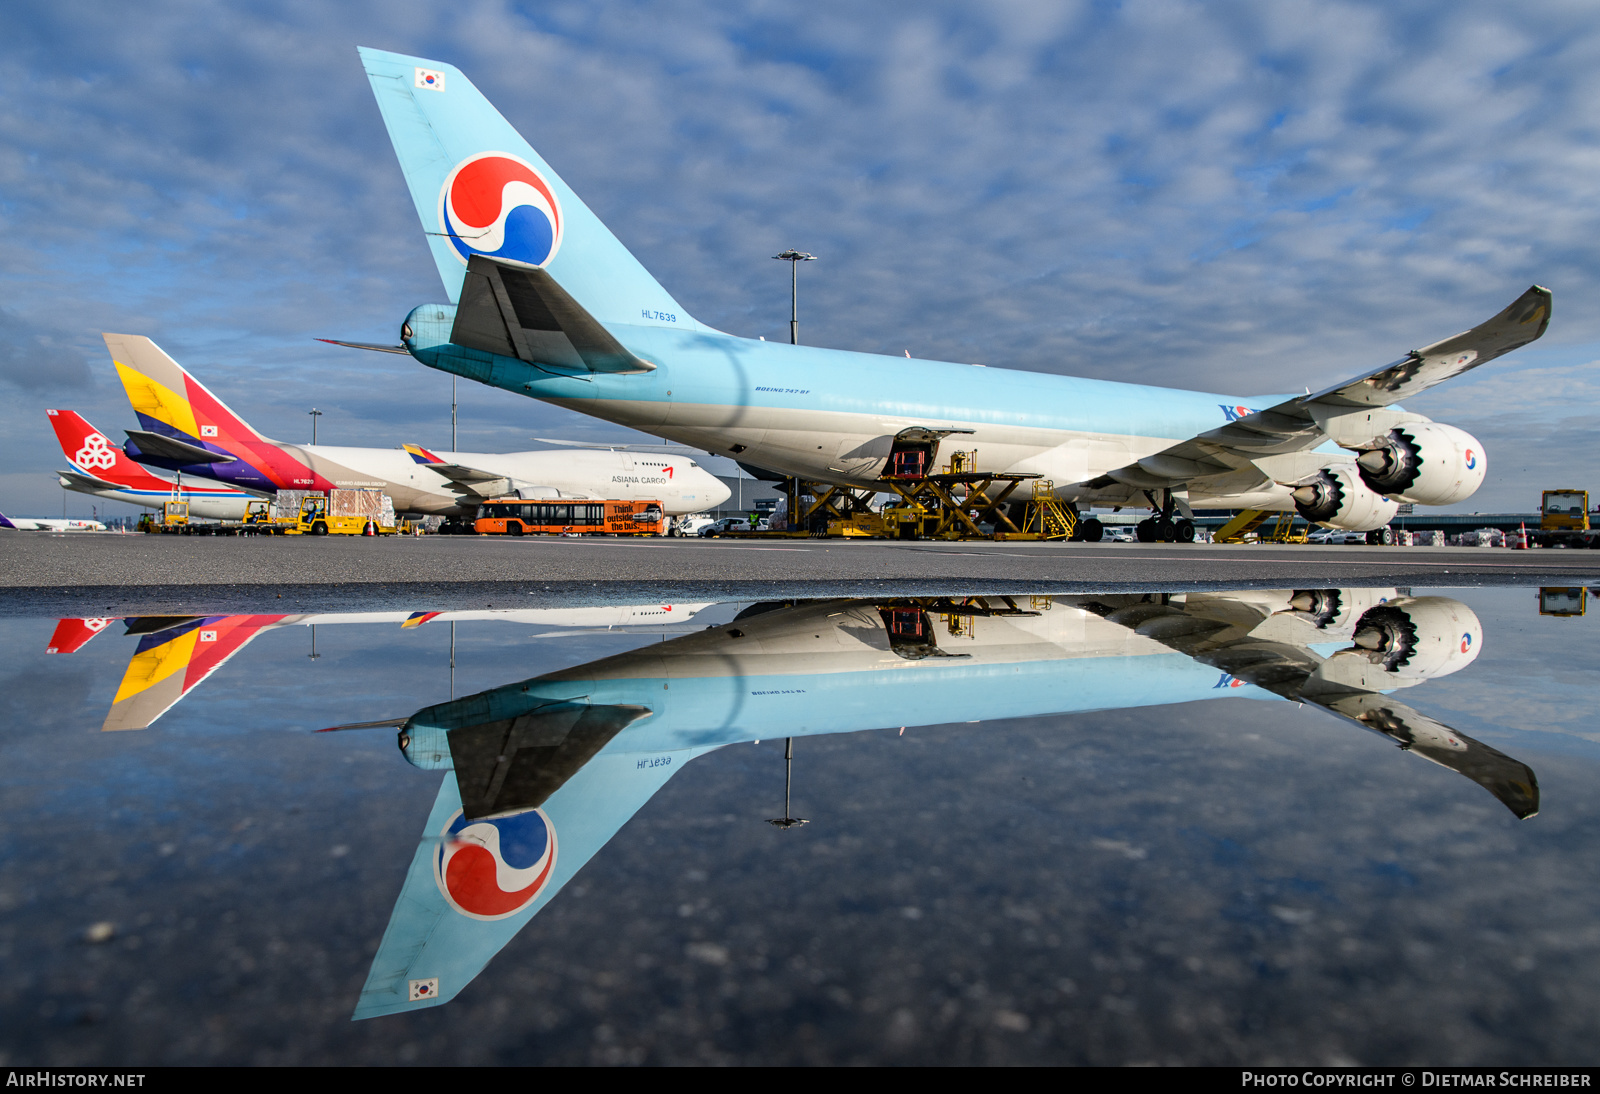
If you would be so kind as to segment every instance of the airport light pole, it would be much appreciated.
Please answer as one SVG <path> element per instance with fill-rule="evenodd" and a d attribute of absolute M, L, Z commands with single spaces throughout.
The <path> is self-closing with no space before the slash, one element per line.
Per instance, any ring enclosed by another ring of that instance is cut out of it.
<path fill-rule="evenodd" d="M 453 372 L 451 376 L 452 386 L 452 433 L 451 452 L 456 451 L 457 447 L 457 390 L 456 386 L 457 376 Z"/>
<path fill-rule="evenodd" d="M 791 320 L 790 324 L 791 344 L 798 345 L 797 286 L 797 266 L 800 262 L 817 260 L 815 255 L 790 249 L 772 257 L 777 260 L 785 260 L 791 262 Z"/>
<path fill-rule="evenodd" d="M 312 444 L 317 445 L 317 419 L 324 413 L 314 408 L 308 413 L 312 417 L 313 431 L 313 437 Z"/>

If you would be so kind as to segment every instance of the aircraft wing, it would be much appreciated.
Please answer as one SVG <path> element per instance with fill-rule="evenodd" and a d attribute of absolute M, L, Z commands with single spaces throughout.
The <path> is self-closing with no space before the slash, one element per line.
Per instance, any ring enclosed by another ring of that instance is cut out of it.
<path fill-rule="evenodd" d="M 1308 452 L 1328 439 L 1333 429 L 1337 441 L 1353 438 L 1359 443 L 1390 428 L 1370 413 L 1416 394 L 1538 339 L 1546 331 L 1551 311 L 1551 291 L 1535 285 L 1497 315 L 1477 327 L 1409 353 L 1396 362 L 1320 392 L 1309 393 L 1251 413 L 1080 485 L 1099 490 L 1119 484 L 1138 489 L 1176 488 L 1195 480 L 1237 476 L 1239 481 L 1229 481 L 1230 492 L 1241 492 L 1277 481 L 1294 481 L 1315 470 L 1304 461 L 1282 460 L 1275 465 L 1267 458 Z"/>

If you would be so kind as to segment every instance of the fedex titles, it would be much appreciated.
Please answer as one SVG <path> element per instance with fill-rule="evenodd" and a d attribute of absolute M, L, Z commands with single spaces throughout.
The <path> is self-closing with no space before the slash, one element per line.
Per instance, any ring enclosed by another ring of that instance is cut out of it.
<path fill-rule="evenodd" d="M 468 821 L 461 810 L 454 813 L 440 833 L 441 839 L 434 856 L 435 880 L 450 906 L 469 918 L 488 921 L 504 919 L 526 909 L 538 896 L 549 882 L 558 851 L 553 826 L 542 810 L 536 810 L 485 821 Z"/>
<path fill-rule="evenodd" d="M 445 181 L 440 194 L 439 226 L 464 265 L 474 253 L 542 267 L 555 257 L 561 242 L 563 219 L 558 201 L 547 181 L 526 161 L 502 152 L 489 152 L 470 157 L 457 165 Z"/>

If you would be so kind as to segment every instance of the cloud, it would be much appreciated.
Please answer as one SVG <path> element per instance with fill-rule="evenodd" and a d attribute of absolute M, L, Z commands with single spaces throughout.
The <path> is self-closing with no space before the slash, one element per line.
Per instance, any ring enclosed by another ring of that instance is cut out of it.
<path fill-rule="evenodd" d="M 1600 45 L 1587 4 L 1252 2 L 929 3 L 909 9 L 831 2 L 809 4 L 423 3 L 228 6 L 161 0 L 125 10 L 72 1 L 0 12 L 0 51 L 14 75 L 0 117 L 0 277 L 19 320 L 89 342 L 99 329 L 131 329 L 203 357 L 223 388 L 236 377 L 289 428 L 312 400 L 349 406 L 353 433 L 378 444 L 421 424 L 393 367 L 316 348 L 313 335 L 389 340 L 407 309 L 442 295 L 353 47 L 364 43 L 459 64 L 693 315 L 736 334 L 786 335 L 788 271 L 767 257 L 791 245 L 822 256 L 801 272 L 801 332 L 811 343 L 1250 395 L 1333 383 L 1486 318 L 1535 281 L 1556 291 L 1556 320 L 1546 342 L 1600 357 L 1600 317 L 1579 304 L 1600 290 L 1600 212 L 1588 193 L 1600 167 Z M 481 390 L 482 421 L 533 422 L 564 432 L 607 428 Z M 1508 384 L 1496 408 L 1539 417 L 1538 387 Z M 1597 408 L 1587 389 L 1563 404 L 1575 420 Z M 33 458 L 0 440 L 0 458 Z M 448 382 L 411 374 L 421 390 Z"/>
<path fill-rule="evenodd" d="M 0 380 L 31 393 L 55 392 L 86 388 L 91 382 L 88 365 L 84 354 L 60 334 L 34 325 L 4 309 L 0 309 Z"/>

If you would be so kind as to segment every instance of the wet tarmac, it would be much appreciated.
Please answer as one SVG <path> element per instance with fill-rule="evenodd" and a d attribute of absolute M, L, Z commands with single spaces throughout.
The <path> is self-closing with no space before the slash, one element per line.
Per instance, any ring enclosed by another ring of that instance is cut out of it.
<path fill-rule="evenodd" d="M 969 589 L 790 601 L 642 599 L 441 612 L 423 602 L 408 610 L 6 618 L 0 889 L 0 1064 L 321 1063 L 1593 1063 L 1599 1036 L 1600 736 L 1591 713 L 1600 671 L 1600 603 L 1578 583 L 1536 587 L 1299 586 L 1191 593 L 1112 591 L 975 596 Z"/>
<path fill-rule="evenodd" d="M 879 595 L 887 592 L 936 594 L 954 586 L 970 591 L 1166 590 L 1281 586 L 1600 583 L 1600 552 L 1488 548 L 947 542 L 456 537 L 231 537 L 13 534 L 0 536 L 0 613 L 144 614 L 186 610 L 248 610 L 299 602 L 303 609 L 462 608 L 529 603 L 635 602 L 662 597 L 695 600 L 816 596 L 822 581 L 830 594 Z"/>

